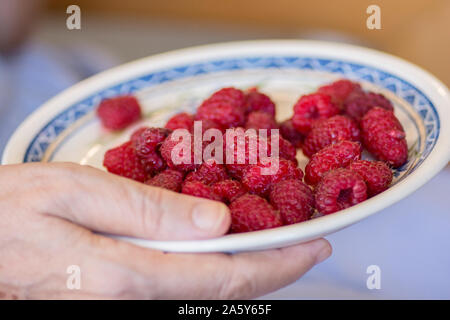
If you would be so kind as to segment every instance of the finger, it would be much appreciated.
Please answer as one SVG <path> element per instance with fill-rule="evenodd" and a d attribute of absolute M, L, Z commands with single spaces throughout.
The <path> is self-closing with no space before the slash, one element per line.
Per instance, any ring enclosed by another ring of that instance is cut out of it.
<path fill-rule="evenodd" d="M 104 172 L 90 167 L 71 164 L 50 164 L 47 169 L 55 178 L 50 180 L 46 175 L 46 181 L 50 181 L 46 186 L 48 194 L 52 195 L 52 204 L 45 213 L 60 217 L 69 220 L 93 230 L 106 233 L 162 240 L 202 239 L 220 236 L 228 231 L 231 219 L 228 209 L 223 203 L 180 194 L 164 189 L 150 186 Z"/>
<path fill-rule="evenodd" d="M 247 299 L 257 297 L 281 288 L 295 281 L 315 265 L 328 257 L 331 253 L 331 247 L 327 240 L 321 239 L 298 245 L 281 249 L 230 255 L 222 254 L 164 254 L 158 258 L 159 268 L 151 274 L 150 278 L 165 279 L 157 282 L 158 296 L 152 298 L 171 299 Z M 146 291 L 141 288 L 142 293 Z M 155 286 L 155 282 L 150 285 Z"/>
<path fill-rule="evenodd" d="M 281 249 L 236 254 L 232 255 L 218 253 L 204 254 L 190 254 L 168 253 L 141 247 L 92 233 L 90 237 L 84 237 L 77 248 L 87 258 L 78 263 L 84 274 L 83 289 L 80 294 L 95 293 L 102 296 L 139 299 L 245 299 L 257 297 L 269 293 L 297 280 L 313 266 L 327 258 L 331 253 L 331 247 L 327 240 L 321 239 Z"/>

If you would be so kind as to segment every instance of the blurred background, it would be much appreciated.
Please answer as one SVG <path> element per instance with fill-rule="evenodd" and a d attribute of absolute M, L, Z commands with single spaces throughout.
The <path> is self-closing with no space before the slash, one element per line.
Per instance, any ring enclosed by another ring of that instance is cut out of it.
<path fill-rule="evenodd" d="M 8 138 L 25 117 L 41 104 L 59 92 L 84 78 L 110 67 L 153 54 L 184 47 L 225 41 L 274 38 L 315 39 L 351 43 L 374 48 L 402 57 L 426 69 L 450 86 L 450 0 L 444 0 L 256 0 L 68 0 L 0 0 L 0 152 Z M 334 255 L 295 284 L 271 294 L 265 298 L 450 298 L 450 285 L 448 252 L 439 251 L 449 227 L 447 195 L 450 178 L 449 166 L 437 178 L 407 199 L 343 232 L 327 237 L 334 246 Z M 383 271 L 382 290 L 369 291 L 366 287 L 366 267 L 374 263 L 380 264 Z M 369 30 L 366 26 L 367 6 L 377 4 L 381 10 L 381 30 Z M 68 30 L 66 26 L 67 7 L 74 4 L 81 8 L 81 30 Z M 398 229 L 406 220 L 416 222 L 403 228 L 399 236 Z"/>
<path fill-rule="evenodd" d="M 158 52 L 189 46 L 214 42 L 247 39 L 274 38 L 315 38 L 358 43 L 385 51 L 407 59 L 429 70 L 450 85 L 450 2 L 446 0 L 318 0 L 311 1 L 297 0 L 228 0 L 224 1 L 204 0 L 127 0 L 97 0 L 71 1 L 53 0 L 48 3 L 41 26 L 36 35 L 52 43 L 64 44 L 68 42 L 91 42 L 102 46 L 116 55 L 121 61 L 130 60 Z M 79 5 L 83 13 L 83 24 L 81 32 L 70 32 L 64 28 L 64 11 L 67 6 L 75 3 Z M 382 30 L 370 30 L 366 28 L 366 8 L 373 3 L 381 8 Z"/>

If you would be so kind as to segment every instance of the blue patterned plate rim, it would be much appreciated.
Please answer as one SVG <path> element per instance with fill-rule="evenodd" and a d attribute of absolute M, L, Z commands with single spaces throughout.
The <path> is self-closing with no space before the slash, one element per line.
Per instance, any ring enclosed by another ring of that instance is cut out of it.
<path fill-rule="evenodd" d="M 273 57 L 245 57 L 237 59 L 216 60 L 194 64 L 176 66 L 172 68 L 151 73 L 119 84 L 100 91 L 70 106 L 48 122 L 32 140 L 25 153 L 23 162 L 39 162 L 52 140 L 47 140 L 43 143 L 39 143 L 39 137 L 48 133 L 49 130 L 55 133 L 54 139 L 73 123 L 61 120 L 68 117 L 69 113 L 81 106 L 87 106 L 82 110 L 78 111 L 71 120 L 75 121 L 94 109 L 100 100 L 105 97 L 110 97 L 115 94 L 133 93 L 143 88 L 143 86 L 135 87 L 133 83 L 147 83 L 148 87 L 183 78 L 202 74 L 235 70 L 254 69 L 281 68 L 286 69 L 291 68 L 338 73 L 344 77 L 350 76 L 355 80 L 364 80 L 391 91 L 397 95 L 405 91 L 414 99 L 423 99 L 422 107 L 428 107 L 432 114 L 426 127 L 433 125 L 432 129 L 427 130 L 427 142 L 422 158 L 426 157 L 434 146 L 440 131 L 440 123 L 438 114 L 433 104 L 425 94 L 408 82 L 383 70 L 363 65 L 341 60 L 324 59 L 316 57 L 284 56 L 275 56 Z M 384 85 L 385 81 L 376 82 L 374 76 L 362 74 L 360 78 L 355 78 L 359 69 L 377 73 L 379 79 L 394 79 L 402 84 L 402 88 L 397 92 L 397 86 L 390 84 Z M 428 111 L 425 116 L 419 113 L 423 121 L 428 116 Z M 346 74 L 345 70 L 351 70 L 350 74 Z M 416 95 L 411 95 L 410 90 L 414 91 Z M 333 64 L 332 68 L 327 68 L 329 64 Z M 122 90 L 125 86 L 129 90 Z M 153 81 L 156 77 L 159 81 Z M 416 110 L 418 112 L 426 109 Z"/>

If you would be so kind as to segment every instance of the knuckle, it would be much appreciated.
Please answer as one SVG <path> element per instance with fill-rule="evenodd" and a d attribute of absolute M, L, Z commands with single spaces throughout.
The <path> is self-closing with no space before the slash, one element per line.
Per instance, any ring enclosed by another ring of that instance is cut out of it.
<path fill-rule="evenodd" d="M 145 235 L 149 235 L 156 236 L 158 233 L 162 224 L 163 215 L 164 189 L 160 188 L 152 187 L 143 187 L 143 190 L 140 202 L 139 215 L 140 213 L 141 224 L 143 231 Z"/>

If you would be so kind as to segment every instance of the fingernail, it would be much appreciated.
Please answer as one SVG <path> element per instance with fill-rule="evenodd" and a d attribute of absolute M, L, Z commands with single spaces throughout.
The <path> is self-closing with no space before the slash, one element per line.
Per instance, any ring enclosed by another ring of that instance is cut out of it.
<path fill-rule="evenodd" d="M 227 212 L 225 209 L 225 207 L 219 204 L 206 202 L 201 202 L 196 205 L 193 211 L 193 215 L 192 216 L 193 222 L 197 228 L 204 230 L 209 230 L 213 231 L 217 229 L 222 224 L 224 219 L 226 218 Z"/>
<path fill-rule="evenodd" d="M 316 264 L 318 264 L 322 262 L 331 256 L 332 250 L 331 246 L 327 240 L 321 239 L 319 242 L 318 246 L 319 246 L 317 255 L 316 256 Z"/>

